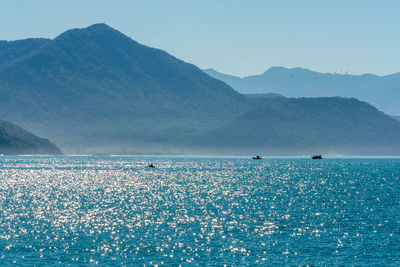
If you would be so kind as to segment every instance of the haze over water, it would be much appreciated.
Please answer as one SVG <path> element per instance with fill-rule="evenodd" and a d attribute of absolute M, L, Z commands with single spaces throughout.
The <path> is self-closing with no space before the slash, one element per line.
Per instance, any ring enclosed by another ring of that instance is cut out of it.
<path fill-rule="evenodd" d="M 238 158 L 146 157 L 66 157 L 1 156 L 0 161 L 0 263 L 5 264 L 86 264 L 121 265 L 142 264 L 255 265 L 376 265 L 389 266 L 400 265 L 400 158 L 382 159 L 265 159 L 260 161 Z M 155 163 L 156 169 L 145 169 L 148 163 Z"/>

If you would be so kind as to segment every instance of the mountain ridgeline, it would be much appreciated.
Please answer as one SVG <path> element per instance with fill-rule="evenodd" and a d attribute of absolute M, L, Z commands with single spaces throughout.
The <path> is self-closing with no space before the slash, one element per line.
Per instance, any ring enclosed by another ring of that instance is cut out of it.
<path fill-rule="evenodd" d="M 48 154 L 57 155 L 62 154 L 61 150 L 53 144 L 49 142 L 49 140 L 41 138 L 13 124 L 9 122 L 0 120 L 0 154 L 6 154 L 4 155 L 13 154 Z"/>
<path fill-rule="evenodd" d="M 370 105 L 353 98 L 330 97 L 322 98 L 279 98 L 273 97 L 269 103 L 248 111 L 231 121 L 203 135 L 196 143 L 211 148 L 217 145 L 227 151 L 232 151 L 232 144 L 239 144 L 241 151 L 248 153 L 255 151 L 267 151 L 272 155 L 312 154 L 321 152 L 338 155 L 345 153 L 356 154 L 370 154 L 374 150 L 372 154 L 384 154 L 388 151 L 399 151 L 400 125 L 397 121 L 387 116 Z"/>
<path fill-rule="evenodd" d="M 52 140 L 68 153 L 195 153 L 235 154 L 252 153 L 275 154 L 299 154 L 305 151 L 345 153 L 382 154 L 399 154 L 400 123 L 384 114 L 368 104 L 355 99 L 337 98 L 308 98 L 290 99 L 277 95 L 254 95 L 250 97 L 239 93 L 226 83 L 210 76 L 195 66 L 180 60 L 161 50 L 142 45 L 105 24 L 96 24 L 86 28 L 68 30 L 54 39 L 30 39 L 12 42 L 0 42 L 0 116 L 27 129 Z"/>
<path fill-rule="evenodd" d="M 14 41 L 0 41 L 0 66 L 8 63 L 23 57 L 34 51 L 40 47 L 50 42 L 50 39 L 39 38 L 37 39 L 30 39 Z"/>
<path fill-rule="evenodd" d="M 400 73 L 383 76 L 379 76 L 370 74 L 358 75 L 342 74 L 320 73 L 301 68 L 296 68 L 290 69 L 282 67 L 272 67 L 262 74 L 249 76 L 241 78 L 236 76 L 228 75 L 209 69 L 203 70 L 212 77 L 222 80 L 239 92 L 246 94 L 255 94 L 276 93 L 281 94 L 287 97 L 328 97 L 332 96 L 353 97 L 370 103 L 389 114 L 400 115 Z"/>

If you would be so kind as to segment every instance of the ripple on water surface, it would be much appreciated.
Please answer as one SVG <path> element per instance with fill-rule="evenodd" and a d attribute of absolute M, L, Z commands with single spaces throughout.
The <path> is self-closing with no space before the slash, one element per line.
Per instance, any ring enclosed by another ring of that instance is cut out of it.
<path fill-rule="evenodd" d="M 242 159 L 147 157 L 6 157 L 0 158 L 0 262 L 4 264 L 94 264 L 146 264 L 253 265 L 258 264 L 323 265 L 395 265 L 400 264 L 400 159 L 330 159 L 319 161 L 304 159 L 268 159 L 261 161 Z M 151 161 L 157 166 L 153 169 L 143 168 Z"/>

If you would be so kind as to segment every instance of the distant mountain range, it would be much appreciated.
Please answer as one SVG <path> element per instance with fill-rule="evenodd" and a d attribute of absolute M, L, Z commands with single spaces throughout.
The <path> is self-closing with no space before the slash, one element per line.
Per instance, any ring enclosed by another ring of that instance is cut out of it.
<path fill-rule="evenodd" d="M 41 138 L 11 123 L 4 121 L 0 120 L 0 154 L 51 154 L 55 155 L 61 154 L 61 150 L 53 144 L 49 142 L 49 140 Z"/>
<path fill-rule="evenodd" d="M 296 68 L 290 69 L 282 67 L 272 67 L 262 74 L 249 76 L 242 78 L 230 75 L 223 74 L 212 69 L 205 69 L 204 71 L 211 76 L 225 82 L 239 92 L 244 94 L 255 93 L 276 93 L 281 94 L 287 97 L 328 97 L 332 96 L 353 97 L 370 103 L 386 113 L 396 115 L 400 115 L 400 73 L 383 76 L 379 76 L 370 74 L 358 75 L 321 73 L 301 68 Z"/>
<path fill-rule="evenodd" d="M 228 154 L 258 153 L 265 154 L 293 154 L 327 152 L 359 154 L 400 154 L 400 122 L 384 114 L 368 104 L 355 99 L 337 98 L 311 98 L 290 99 L 274 94 L 243 95 L 224 82 L 210 76 L 194 65 L 184 62 L 161 50 L 142 45 L 105 24 L 96 24 L 86 28 L 70 30 L 53 39 L 31 39 L 0 43 L 0 117 L 12 122 L 53 141 L 67 153 L 205 153 Z"/>

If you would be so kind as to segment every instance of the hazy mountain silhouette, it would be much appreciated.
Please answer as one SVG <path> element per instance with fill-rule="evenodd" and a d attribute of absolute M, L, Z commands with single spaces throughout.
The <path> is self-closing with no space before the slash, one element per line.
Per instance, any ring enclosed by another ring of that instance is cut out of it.
<path fill-rule="evenodd" d="M 301 148 L 343 145 L 340 151 L 349 152 L 364 150 L 350 150 L 350 146 L 362 147 L 370 141 L 369 152 L 377 151 L 375 147 L 383 147 L 378 153 L 398 153 L 395 140 L 385 143 L 380 140 L 391 140 L 399 131 L 400 124 L 367 104 L 340 98 L 315 103 L 308 99 L 287 99 L 278 95 L 243 95 L 235 91 L 226 83 L 211 77 L 195 66 L 184 62 L 161 50 L 142 45 L 104 24 L 96 24 L 86 28 L 69 30 L 52 40 L 44 39 L 32 39 L 12 42 L 6 42 L 7 52 L 0 52 L 4 60 L 0 67 L 0 116 L 29 130 L 52 140 L 66 152 L 81 153 L 155 153 L 199 153 L 213 150 L 217 153 L 241 153 L 246 146 L 253 149 L 259 135 L 273 137 L 275 141 L 260 141 L 263 148 L 270 146 L 286 148 L 298 152 Z M 349 121 L 349 114 L 358 120 L 358 124 Z M 339 112 L 344 104 L 346 112 Z M 309 109 L 310 105 L 315 107 L 312 113 Z M 291 101 L 299 104 L 294 107 Z M 359 129 L 364 129 L 364 134 Z"/>
<path fill-rule="evenodd" d="M 386 115 L 367 103 L 358 100 L 338 97 L 329 98 L 282 98 L 263 106 L 257 107 L 243 114 L 237 118 L 208 132 L 195 141 L 201 147 L 222 147 L 230 152 L 233 144 L 239 144 L 235 149 L 250 153 L 255 150 L 260 154 L 270 154 L 281 155 L 309 153 L 341 153 L 346 152 L 356 154 L 383 154 L 389 151 L 400 151 L 400 123 Z"/>
<path fill-rule="evenodd" d="M 223 74 L 211 69 L 203 70 L 208 74 L 225 82 L 241 93 L 278 93 L 288 97 L 322 97 L 331 96 L 354 97 L 368 102 L 389 114 L 400 115 L 400 73 L 383 76 L 371 75 L 373 74 L 357 75 L 320 73 L 301 68 L 296 68 L 290 69 L 282 67 L 272 67 L 262 74 L 244 77 L 242 78 L 230 75 Z"/>
<path fill-rule="evenodd" d="M 199 128 L 203 128 L 208 125 L 214 125 L 231 116 L 231 112 L 241 112 L 246 105 L 246 98 L 224 83 L 209 76 L 193 65 L 181 61 L 161 50 L 142 45 L 104 24 L 96 24 L 87 28 L 69 30 L 27 56 L 12 61 L 0 67 L 0 86 L 1 90 L 0 109 L 1 116 L 48 137 L 64 147 L 75 146 L 115 146 L 119 143 L 131 141 L 166 143 L 182 138 Z"/>
<path fill-rule="evenodd" d="M 4 121 L 0 120 L 0 154 L 61 154 L 60 149 L 46 139 L 41 138 L 11 123 Z"/>

